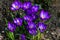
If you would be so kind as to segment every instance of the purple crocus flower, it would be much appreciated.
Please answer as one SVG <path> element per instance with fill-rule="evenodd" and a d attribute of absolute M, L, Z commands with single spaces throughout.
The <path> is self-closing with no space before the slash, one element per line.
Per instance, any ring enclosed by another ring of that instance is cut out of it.
<path fill-rule="evenodd" d="M 31 15 L 34 20 L 38 18 L 39 17 L 35 14 L 33 14 Z"/>
<path fill-rule="evenodd" d="M 23 25 L 22 24 L 22 21 L 24 21 L 20 18 L 15 18 L 14 21 L 15 24 L 19 26 Z"/>
<path fill-rule="evenodd" d="M 29 30 L 28 30 L 31 35 L 36 35 L 37 34 L 37 30 L 35 29 L 31 29 Z"/>
<path fill-rule="evenodd" d="M 24 18 L 24 20 L 28 21 L 32 21 L 33 19 L 31 16 L 27 15 L 25 15 Z"/>
<path fill-rule="evenodd" d="M 28 24 L 28 29 L 36 29 L 36 24 L 33 22 L 27 22 Z"/>
<path fill-rule="evenodd" d="M 34 5 L 33 7 L 32 5 L 31 11 L 33 12 L 37 12 L 39 10 L 39 6 L 38 5 Z"/>
<path fill-rule="evenodd" d="M 22 3 L 18 1 L 15 1 L 12 3 L 11 10 L 17 10 L 22 7 Z"/>
<path fill-rule="evenodd" d="M 35 14 L 37 11 L 38 13 L 39 7 L 38 5 L 35 5 L 30 8 L 31 9 L 26 10 L 27 14 Z"/>
<path fill-rule="evenodd" d="M 8 30 L 11 30 L 9 31 L 14 32 L 16 28 L 16 24 L 15 26 L 13 23 L 8 22 L 8 28 L 7 26 Z"/>
<path fill-rule="evenodd" d="M 46 30 L 47 26 L 47 25 L 43 23 L 39 23 L 38 26 L 38 30 L 39 28 L 40 32 L 44 32 Z"/>
<path fill-rule="evenodd" d="M 46 20 L 50 18 L 50 16 L 48 12 L 48 11 L 41 10 L 40 14 L 40 18 L 43 20 Z"/>
<path fill-rule="evenodd" d="M 27 22 L 28 24 L 27 28 L 29 33 L 32 35 L 36 35 L 37 32 L 36 25 L 34 22 Z"/>
<path fill-rule="evenodd" d="M 26 37 L 23 33 L 21 36 L 21 40 L 26 40 Z"/>
<path fill-rule="evenodd" d="M 24 2 L 23 7 L 24 10 L 28 9 L 32 6 L 31 2 Z"/>

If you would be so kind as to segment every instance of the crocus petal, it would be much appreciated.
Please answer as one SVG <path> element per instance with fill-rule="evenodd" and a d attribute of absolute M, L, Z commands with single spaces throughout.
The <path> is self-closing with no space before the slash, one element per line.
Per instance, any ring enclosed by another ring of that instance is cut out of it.
<path fill-rule="evenodd" d="M 11 10 L 15 10 L 15 8 L 13 7 L 11 7 Z"/>

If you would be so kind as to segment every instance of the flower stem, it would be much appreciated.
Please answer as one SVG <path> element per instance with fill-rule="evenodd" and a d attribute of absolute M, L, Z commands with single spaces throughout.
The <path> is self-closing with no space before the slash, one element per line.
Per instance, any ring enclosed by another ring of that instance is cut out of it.
<path fill-rule="evenodd" d="M 11 13 L 12 18 L 14 19 L 14 15 Z"/>
<path fill-rule="evenodd" d="M 38 29 L 38 33 L 37 37 L 38 35 L 38 40 L 41 40 L 41 34 L 39 30 Z"/>
<path fill-rule="evenodd" d="M 33 36 L 33 40 L 34 40 L 34 34 Z"/>

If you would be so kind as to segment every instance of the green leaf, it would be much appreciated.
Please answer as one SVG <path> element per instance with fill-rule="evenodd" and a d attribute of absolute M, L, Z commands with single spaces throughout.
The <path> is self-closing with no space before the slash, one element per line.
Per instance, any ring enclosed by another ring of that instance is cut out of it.
<path fill-rule="evenodd" d="M 50 20 L 45 21 L 45 24 L 49 24 L 53 19 L 53 18 L 48 19 Z"/>
<path fill-rule="evenodd" d="M 41 40 L 41 34 L 39 30 L 38 31 L 38 35 L 37 33 L 38 39 L 39 40 Z"/>
<path fill-rule="evenodd" d="M 8 22 L 6 18 L 5 17 L 6 27 Z"/>
<path fill-rule="evenodd" d="M 35 40 L 41 40 L 41 34 L 39 30 L 38 31 L 37 35 L 33 35 L 32 39 Z"/>
<path fill-rule="evenodd" d="M 7 36 L 12 40 L 14 40 L 14 36 L 13 32 L 7 32 Z"/>

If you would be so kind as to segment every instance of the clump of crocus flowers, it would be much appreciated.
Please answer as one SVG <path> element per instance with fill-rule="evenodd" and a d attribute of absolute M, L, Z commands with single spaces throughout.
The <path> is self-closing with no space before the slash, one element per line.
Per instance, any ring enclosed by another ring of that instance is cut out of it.
<path fill-rule="evenodd" d="M 37 23 L 35 23 L 35 21 L 38 17 L 39 18 L 44 21 L 44 20 L 48 20 L 50 17 L 49 12 L 43 9 L 41 10 L 39 14 L 40 15 L 36 15 L 38 11 L 39 9 L 40 11 L 39 7 L 39 5 L 32 5 L 32 3 L 30 2 L 24 2 L 22 5 L 22 2 L 16 1 L 15 0 L 12 4 L 11 10 L 17 10 L 21 8 L 22 9 L 25 11 L 26 11 L 26 15 L 24 16 L 23 17 L 23 18 L 18 17 L 20 18 L 14 18 L 13 23 L 13 24 L 9 22 L 8 23 L 8 29 L 12 32 L 14 32 L 16 28 L 16 26 L 21 26 L 21 28 L 23 24 L 23 20 L 27 22 L 27 28 L 26 28 L 28 32 L 32 35 L 36 35 L 37 33 L 37 29 L 41 30 L 40 31 L 40 32 L 44 32 L 46 30 L 47 26 L 46 24 L 41 22 Z M 38 24 L 38 25 L 37 26 L 37 24 Z"/>

